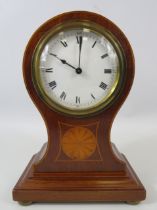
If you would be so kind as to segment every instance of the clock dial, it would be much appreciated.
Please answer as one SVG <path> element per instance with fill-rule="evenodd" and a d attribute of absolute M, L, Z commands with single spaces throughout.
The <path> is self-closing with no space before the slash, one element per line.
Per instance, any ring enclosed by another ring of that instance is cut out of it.
<path fill-rule="evenodd" d="M 79 111 L 91 109 L 105 102 L 115 90 L 120 71 L 120 64 L 118 55 L 116 50 L 112 43 L 103 35 L 87 28 L 76 28 L 72 29 L 64 30 L 50 37 L 43 46 L 39 56 L 37 70 L 40 80 L 40 87 L 49 100 L 60 106 L 66 109 Z"/>

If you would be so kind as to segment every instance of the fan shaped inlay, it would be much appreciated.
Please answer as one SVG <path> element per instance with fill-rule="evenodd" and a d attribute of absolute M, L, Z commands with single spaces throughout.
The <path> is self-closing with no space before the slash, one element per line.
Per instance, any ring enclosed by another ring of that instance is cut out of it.
<path fill-rule="evenodd" d="M 70 158 L 72 159 L 81 160 L 86 159 L 92 155 L 96 149 L 96 138 L 92 131 L 84 127 L 73 127 L 74 128 L 70 128 L 68 131 L 67 130 L 63 136 L 62 141 L 62 149 L 65 154 Z"/>

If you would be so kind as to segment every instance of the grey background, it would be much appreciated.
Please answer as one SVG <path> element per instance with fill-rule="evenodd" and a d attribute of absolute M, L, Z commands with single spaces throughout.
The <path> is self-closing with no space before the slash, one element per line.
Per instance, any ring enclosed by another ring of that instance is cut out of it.
<path fill-rule="evenodd" d="M 32 155 L 39 150 L 43 142 L 47 140 L 45 125 L 40 115 L 27 94 L 22 77 L 22 60 L 25 47 L 32 33 L 43 23 L 48 19 L 56 15 L 67 11 L 76 10 L 87 10 L 102 14 L 111 20 L 120 27 L 130 41 L 134 52 L 136 64 L 136 74 L 132 90 L 127 100 L 118 114 L 113 126 L 112 133 L 112 140 L 122 152 L 124 152 L 144 184 L 147 189 L 147 200 L 143 202 L 138 206 L 128 206 L 124 204 L 98 204 L 62 205 L 58 204 L 53 206 L 48 204 L 29 206 L 28 209 L 38 208 L 43 209 L 55 208 L 58 209 L 77 209 L 81 207 L 94 209 L 98 208 L 119 209 L 131 208 L 138 209 L 155 209 L 157 206 L 157 134 L 157 47 L 157 1 L 153 0 L 87 0 L 9 0 L 0 0 L 0 164 L 1 168 L 0 173 L 0 206 L 6 209 L 19 209 L 23 208 L 11 200 L 11 191 L 13 187 Z"/>

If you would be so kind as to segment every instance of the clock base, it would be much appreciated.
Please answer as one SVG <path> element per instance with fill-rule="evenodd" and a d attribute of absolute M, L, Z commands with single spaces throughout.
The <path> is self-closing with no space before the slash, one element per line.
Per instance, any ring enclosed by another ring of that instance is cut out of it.
<path fill-rule="evenodd" d="M 127 160 L 123 154 L 119 153 L 117 149 L 113 143 L 112 145 L 113 149 L 116 155 L 122 159 L 126 163 L 126 168 L 125 172 L 75 172 L 35 173 L 33 172 L 34 164 L 37 160 L 39 156 L 39 153 L 34 155 L 13 190 L 13 199 L 21 203 L 40 202 L 106 202 L 122 202 L 133 203 L 141 201 L 145 199 L 146 193 L 145 189 Z M 45 148 L 45 146 L 41 149 L 40 153 L 42 153 Z"/>

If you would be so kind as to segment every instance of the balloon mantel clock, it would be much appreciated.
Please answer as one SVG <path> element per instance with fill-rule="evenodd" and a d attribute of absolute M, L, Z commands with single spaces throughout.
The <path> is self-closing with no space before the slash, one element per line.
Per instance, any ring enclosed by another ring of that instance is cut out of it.
<path fill-rule="evenodd" d="M 32 100 L 40 112 L 45 122 L 48 135 L 48 143 L 45 143 L 40 151 L 34 155 L 13 190 L 13 199 L 22 203 L 39 202 L 70 202 L 101 201 L 113 201 L 138 202 L 145 199 L 145 189 L 130 165 L 124 155 L 119 152 L 114 144 L 110 140 L 110 133 L 112 124 L 116 114 L 126 98 L 130 90 L 134 76 L 134 57 L 128 40 L 119 28 L 109 20 L 102 16 L 91 12 L 81 11 L 74 11 L 59 15 L 49 20 L 41 26 L 32 36 L 28 44 L 24 55 L 23 66 L 23 74 L 26 87 Z"/>

